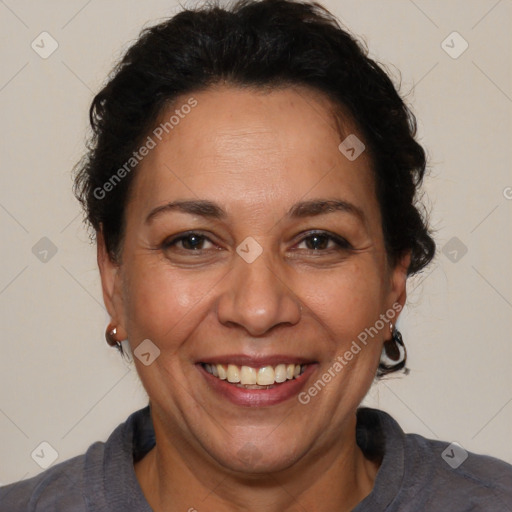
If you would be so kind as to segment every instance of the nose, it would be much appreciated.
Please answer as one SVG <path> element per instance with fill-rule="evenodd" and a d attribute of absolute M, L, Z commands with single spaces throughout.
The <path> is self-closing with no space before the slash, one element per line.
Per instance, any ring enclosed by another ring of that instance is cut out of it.
<path fill-rule="evenodd" d="M 286 283 L 282 272 L 279 272 L 275 265 L 271 269 L 270 264 L 262 255 L 255 261 L 249 264 L 241 258 L 235 258 L 234 268 L 228 273 L 222 292 L 217 304 L 217 313 L 219 321 L 224 325 L 229 326 L 236 325 L 242 327 L 252 336 L 261 336 L 279 324 L 296 325 L 301 317 L 302 306 L 294 292 Z"/>

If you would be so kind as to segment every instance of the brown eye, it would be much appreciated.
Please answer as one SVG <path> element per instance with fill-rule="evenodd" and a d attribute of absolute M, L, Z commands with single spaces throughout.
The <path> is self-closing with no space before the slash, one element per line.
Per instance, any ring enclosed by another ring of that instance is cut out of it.
<path fill-rule="evenodd" d="M 325 235 L 313 235 L 308 237 L 304 240 L 308 249 L 315 250 L 327 249 L 329 245 L 330 238 Z"/>
<path fill-rule="evenodd" d="M 172 247 L 176 247 L 182 250 L 189 251 L 199 251 L 204 250 L 210 248 L 203 246 L 209 243 L 213 245 L 211 241 L 205 236 L 197 233 L 186 233 L 188 234 L 183 234 L 166 241 L 162 246 L 165 250 Z"/>
<path fill-rule="evenodd" d="M 298 245 L 305 244 L 307 250 L 318 252 L 332 250 L 343 250 L 350 249 L 351 245 L 343 238 L 324 232 L 312 233 L 302 239 Z"/>

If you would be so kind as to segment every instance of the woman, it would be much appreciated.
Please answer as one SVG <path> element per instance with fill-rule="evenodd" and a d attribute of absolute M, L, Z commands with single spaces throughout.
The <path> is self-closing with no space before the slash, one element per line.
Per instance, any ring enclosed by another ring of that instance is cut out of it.
<path fill-rule="evenodd" d="M 111 317 L 106 341 L 122 350 L 127 340 L 150 405 L 130 416 L 105 442 L 93 444 L 85 454 L 60 464 L 35 477 L 0 490 L 1 510 L 153 511 L 427 511 L 508 510 L 512 502 L 512 466 L 491 457 L 464 453 L 458 447 L 404 433 L 396 422 L 383 411 L 359 407 L 375 377 L 405 368 L 406 351 L 395 323 L 405 303 L 407 277 L 422 270 L 432 259 L 436 247 L 414 200 L 425 171 L 425 152 L 415 139 L 415 121 L 387 76 L 321 6 L 284 0 L 244 1 L 229 9 L 210 7 L 184 12 L 144 32 L 91 105 L 92 140 L 90 150 L 77 169 L 76 192 L 95 231 L 105 304 Z"/>

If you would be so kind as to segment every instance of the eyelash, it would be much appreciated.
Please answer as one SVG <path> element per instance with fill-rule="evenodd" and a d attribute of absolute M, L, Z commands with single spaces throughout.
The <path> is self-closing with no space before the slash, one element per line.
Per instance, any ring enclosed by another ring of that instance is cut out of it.
<path fill-rule="evenodd" d="M 302 237 L 297 244 L 300 244 L 316 236 L 326 238 L 328 242 L 332 241 L 336 244 L 337 248 L 325 249 L 305 249 L 309 252 L 314 253 L 327 253 L 333 250 L 339 252 L 347 251 L 353 249 L 352 245 L 345 239 L 337 235 L 324 231 L 314 231 L 306 233 L 306 236 Z M 207 236 L 194 231 L 190 231 L 176 236 L 166 240 L 161 244 L 161 249 L 170 249 L 181 241 L 189 239 L 195 236 L 202 241 L 206 241 L 213 243 Z M 211 249 L 185 249 L 181 248 L 180 250 L 189 253 L 199 255 Z"/>

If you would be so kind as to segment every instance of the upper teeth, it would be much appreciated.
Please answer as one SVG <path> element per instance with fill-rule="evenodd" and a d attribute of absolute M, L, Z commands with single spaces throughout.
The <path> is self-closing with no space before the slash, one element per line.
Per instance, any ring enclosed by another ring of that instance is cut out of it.
<path fill-rule="evenodd" d="M 243 385 L 271 385 L 275 383 L 281 383 L 299 376 L 303 373 L 306 365 L 294 364 L 279 364 L 275 366 L 265 366 L 258 369 L 247 366 L 239 366 L 231 364 L 204 364 L 206 371 L 222 380 L 226 380 L 231 383 L 239 383 Z"/>

